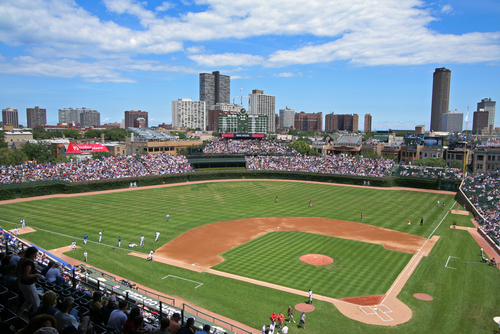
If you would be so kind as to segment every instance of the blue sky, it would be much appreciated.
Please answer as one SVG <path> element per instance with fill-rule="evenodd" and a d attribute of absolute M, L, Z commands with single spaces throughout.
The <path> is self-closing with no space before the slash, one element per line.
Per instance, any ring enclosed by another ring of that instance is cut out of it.
<path fill-rule="evenodd" d="M 322 0 L 191 0 L 169 1 L 103 0 L 1 0 L 0 7 L 0 108 L 17 107 L 21 124 L 26 124 L 26 108 L 37 106 L 47 109 L 48 124 L 56 124 L 58 108 L 85 107 L 101 111 L 101 123 L 121 121 L 125 110 L 137 109 L 149 111 L 150 125 L 171 122 L 171 101 L 181 98 L 199 99 L 199 73 L 217 71 L 231 76 L 231 94 L 238 103 L 241 87 L 245 96 L 254 88 L 276 96 L 276 112 L 287 106 L 297 111 L 349 114 L 358 113 L 362 124 L 366 113 L 372 114 L 374 129 L 407 129 L 423 123 L 429 130 L 432 87 L 432 74 L 438 66 L 452 70 L 450 108 L 466 113 L 470 109 L 468 129 L 472 129 L 472 113 L 482 98 L 490 97 L 498 103 L 500 95 L 500 0 L 421 1 L 417 0 Z M 500 116 L 496 115 L 495 125 L 500 127 Z"/>

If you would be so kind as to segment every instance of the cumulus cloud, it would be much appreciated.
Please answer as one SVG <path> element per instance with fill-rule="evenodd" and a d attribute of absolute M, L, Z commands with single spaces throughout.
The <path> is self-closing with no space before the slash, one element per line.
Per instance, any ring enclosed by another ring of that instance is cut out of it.
<path fill-rule="evenodd" d="M 174 54 L 166 63 L 186 57 L 201 66 L 256 66 L 282 67 L 287 65 L 345 61 L 364 66 L 421 64 L 445 62 L 472 63 L 500 60 L 500 32 L 471 32 L 460 35 L 444 34 L 429 29 L 429 23 L 437 19 L 422 0 L 329 0 L 310 0 L 305 7 L 303 0 L 197 0 L 189 3 L 189 11 L 173 12 L 178 8 L 166 0 L 158 6 L 149 8 L 146 1 L 134 0 L 103 0 L 99 3 L 113 16 L 132 16 L 141 26 L 103 20 L 74 0 L 2 0 L 0 4 L 0 41 L 9 46 L 23 46 L 29 56 L 37 59 L 29 61 L 16 59 L 2 66 L 13 71 L 14 64 L 26 66 L 27 76 L 34 60 L 38 65 L 37 75 L 42 75 L 44 69 L 55 68 L 57 75 L 68 75 L 58 70 L 54 58 L 62 59 L 62 67 L 74 60 L 85 68 L 99 67 L 98 76 L 89 75 L 88 80 L 128 80 L 114 68 L 109 70 L 106 63 L 113 59 L 130 64 L 144 56 Z M 259 36 L 296 38 L 286 50 L 281 43 L 249 46 L 245 39 Z M 236 41 L 244 47 L 217 54 L 208 54 L 203 43 L 221 43 Z M 446 3 L 436 15 L 453 12 L 453 7 Z M 184 50 L 184 42 L 197 44 Z M 138 67 L 154 65 L 139 62 Z"/>
<path fill-rule="evenodd" d="M 110 117 L 106 117 L 108 118 L 104 118 L 102 121 L 102 122 L 106 122 L 110 120 Z"/>
<path fill-rule="evenodd" d="M 300 73 L 284 72 L 283 73 L 279 73 L 274 75 L 274 76 L 281 77 L 287 77 L 302 76 L 302 73 L 298 72 Z"/>
<path fill-rule="evenodd" d="M 187 57 L 196 62 L 200 65 L 209 66 L 250 66 L 262 63 L 264 59 L 262 56 L 258 56 L 249 54 L 223 53 L 225 54 L 205 55 L 191 55 Z"/>

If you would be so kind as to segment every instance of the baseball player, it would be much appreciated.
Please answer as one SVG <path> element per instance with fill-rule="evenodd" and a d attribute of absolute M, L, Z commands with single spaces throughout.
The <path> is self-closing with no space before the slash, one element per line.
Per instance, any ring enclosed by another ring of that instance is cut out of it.
<path fill-rule="evenodd" d="M 84 245 L 88 244 L 87 243 L 88 236 L 86 233 L 84 236 Z"/>
<path fill-rule="evenodd" d="M 99 242 L 101 242 L 102 238 L 102 230 L 100 230 L 99 233 Z"/>
<path fill-rule="evenodd" d="M 169 214 L 166 214 L 166 222 L 169 222 Z"/>
<path fill-rule="evenodd" d="M 149 254 L 149 255 L 146 260 L 153 261 L 153 254 L 154 252 L 152 248 Z"/>
<path fill-rule="evenodd" d="M 309 289 L 309 304 L 311 304 L 312 306 L 313 302 L 313 293 L 311 289 Z"/>
<path fill-rule="evenodd" d="M 277 204 L 278 200 L 278 196 L 276 196 L 275 201 Z"/>
<path fill-rule="evenodd" d="M 121 238 L 119 235 L 118 240 L 118 247 L 121 247 Z"/>
<path fill-rule="evenodd" d="M 20 222 L 21 224 L 21 228 L 24 229 L 25 227 L 25 221 L 23 218 Z"/>
<path fill-rule="evenodd" d="M 73 240 L 72 245 L 71 243 L 72 249 L 76 249 L 76 241 Z"/>
<path fill-rule="evenodd" d="M 85 249 L 83 256 L 84 254 L 84 259 L 86 263 L 87 261 L 87 256 L 88 254 L 86 250 Z"/>
<path fill-rule="evenodd" d="M 160 233 L 158 230 L 156 233 L 156 237 L 155 242 L 157 242 L 159 238 L 160 234 Z"/>
<path fill-rule="evenodd" d="M 140 240 L 140 246 L 142 246 L 143 248 L 144 244 L 144 235 L 141 235 Z"/>

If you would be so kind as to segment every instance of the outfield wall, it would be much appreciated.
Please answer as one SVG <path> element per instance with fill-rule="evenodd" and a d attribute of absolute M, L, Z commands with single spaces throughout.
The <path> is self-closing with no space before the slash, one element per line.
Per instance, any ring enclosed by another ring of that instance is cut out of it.
<path fill-rule="evenodd" d="M 138 187 L 194 181 L 235 179 L 264 179 L 295 180 L 360 185 L 364 185 L 364 182 L 369 181 L 371 186 L 378 187 L 404 187 L 437 190 L 449 190 L 454 191 L 458 190 L 459 185 L 458 181 L 409 177 L 390 177 L 382 178 L 342 175 L 338 174 L 327 174 L 275 171 L 247 171 L 204 172 L 174 174 L 136 178 L 128 178 L 88 182 L 68 183 L 32 184 L 28 183 L 14 184 L 6 186 L 0 186 L 0 200 L 8 200 L 18 198 L 25 198 L 58 194 L 72 194 L 108 190 L 129 188 L 131 183 L 135 183 Z"/>

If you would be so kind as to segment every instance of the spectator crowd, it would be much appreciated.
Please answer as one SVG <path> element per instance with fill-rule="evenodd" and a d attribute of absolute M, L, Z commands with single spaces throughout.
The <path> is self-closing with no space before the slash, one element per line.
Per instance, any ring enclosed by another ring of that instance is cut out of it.
<path fill-rule="evenodd" d="M 203 151 L 206 154 L 297 154 L 296 150 L 293 149 L 279 143 L 265 139 L 259 140 L 255 139 L 247 140 L 223 139 L 220 138 L 207 143 Z"/>
<path fill-rule="evenodd" d="M 428 178 L 440 178 L 458 180 L 462 179 L 462 171 L 458 168 L 431 167 L 427 166 L 403 165 L 398 167 L 398 171 L 397 172 L 399 176 L 423 177 Z"/>
<path fill-rule="evenodd" d="M 394 164 L 394 160 L 363 158 L 346 155 L 330 155 L 322 157 L 299 155 L 293 156 L 246 156 L 246 168 L 250 170 L 290 171 L 299 172 L 306 172 L 326 174 L 338 174 L 377 177 L 382 177 L 387 176 Z"/>
<path fill-rule="evenodd" d="M 478 221 L 485 232 L 492 237 L 496 238 L 500 243 L 500 171 L 492 173 L 484 173 L 473 175 L 468 175 L 462 186 L 462 190 L 481 215 L 483 217 L 477 217 Z"/>
<path fill-rule="evenodd" d="M 61 180 L 67 182 L 75 182 L 101 180 L 134 177 L 139 177 L 168 174 L 194 172 L 194 171 L 187 158 L 182 155 L 173 156 L 165 153 L 156 155 L 124 156 L 103 157 L 99 159 L 84 159 L 71 162 L 51 163 L 38 164 L 29 162 L 16 166 L 2 166 L 0 169 L 0 184 L 33 182 L 38 181 Z"/>

